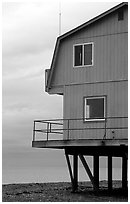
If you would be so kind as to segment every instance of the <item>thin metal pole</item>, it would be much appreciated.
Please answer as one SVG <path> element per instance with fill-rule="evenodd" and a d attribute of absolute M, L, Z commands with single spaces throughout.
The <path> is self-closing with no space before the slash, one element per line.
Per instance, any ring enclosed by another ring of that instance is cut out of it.
<path fill-rule="evenodd" d="M 59 2 L 59 37 L 61 34 L 61 2 Z"/>

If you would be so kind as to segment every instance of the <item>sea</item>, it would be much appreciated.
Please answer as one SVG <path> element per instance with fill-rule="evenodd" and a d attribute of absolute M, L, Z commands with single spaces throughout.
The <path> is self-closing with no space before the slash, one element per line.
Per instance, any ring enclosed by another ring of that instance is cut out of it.
<path fill-rule="evenodd" d="M 32 169 L 20 168 L 12 170 L 8 170 L 7 168 L 6 172 L 2 172 L 2 184 L 6 184 L 25 183 L 39 183 L 58 182 L 70 182 L 70 178 L 68 169 L 64 167 L 47 167 L 40 169 L 34 168 Z M 78 181 L 89 181 L 89 178 L 84 168 L 83 167 L 79 167 L 78 176 Z M 112 171 L 112 176 L 113 180 L 121 180 L 122 175 L 121 168 L 113 168 Z M 99 175 L 99 179 L 102 180 L 107 180 L 107 169 L 105 168 L 100 168 Z M 90 170 L 93 171 L 93 169 Z"/>

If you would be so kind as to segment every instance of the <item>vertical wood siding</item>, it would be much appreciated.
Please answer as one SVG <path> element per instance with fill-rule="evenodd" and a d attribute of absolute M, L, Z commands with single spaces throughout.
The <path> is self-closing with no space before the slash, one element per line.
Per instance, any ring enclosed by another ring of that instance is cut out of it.
<path fill-rule="evenodd" d="M 106 116 L 109 117 L 127 117 L 128 109 L 128 102 L 127 83 L 126 81 L 122 82 L 115 82 L 107 83 L 79 85 L 71 86 L 66 86 L 65 88 L 64 103 L 64 118 L 69 119 L 83 118 L 84 112 L 83 102 L 84 98 L 82 97 L 93 96 L 101 96 L 105 95 L 106 97 Z M 106 130 L 99 130 L 95 129 L 97 130 L 74 130 L 70 131 L 69 135 L 69 139 L 83 139 L 87 138 L 92 139 L 90 138 L 97 139 L 102 139 L 104 135 L 105 131 Z M 88 127 L 89 128 L 104 128 L 106 123 L 102 122 L 83 122 L 83 120 L 72 120 L 69 125 L 70 129 L 76 129 L 80 128 L 83 129 Z M 108 128 L 123 127 L 127 127 L 127 119 L 112 119 L 107 121 L 107 126 Z M 127 131 L 125 130 L 118 130 L 110 129 L 112 130 L 107 130 L 107 138 L 113 138 L 113 136 L 116 138 L 127 138 Z M 65 131 L 64 135 L 64 139 L 68 139 L 68 134 L 67 136 L 68 131 Z M 68 128 L 67 124 L 65 122 L 64 127 L 64 128 Z M 114 136 L 112 132 L 112 131 L 114 130 Z"/>
<path fill-rule="evenodd" d="M 79 83 L 95 81 L 114 80 L 122 78 L 122 79 L 127 78 L 127 68 L 128 64 L 127 60 L 128 46 L 127 48 L 128 42 L 128 23 L 127 11 L 126 9 L 123 21 L 118 21 L 117 11 L 111 15 L 104 18 L 100 21 L 93 24 L 85 29 L 74 34 L 61 42 L 60 45 L 58 55 L 55 66 L 55 70 L 53 76 L 52 83 L 52 87 L 60 85 L 66 85 L 72 83 Z M 81 68 L 73 68 L 73 45 L 80 43 L 87 43 L 90 42 L 94 42 L 94 66 L 88 66 L 90 67 L 85 66 Z"/>
<path fill-rule="evenodd" d="M 128 49 L 127 45 L 128 45 L 127 33 L 123 33 L 123 34 L 114 35 L 101 37 L 97 38 L 92 38 L 81 40 L 83 41 L 75 40 L 74 42 L 66 43 L 66 50 L 65 47 L 61 46 L 59 52 L 59 59 L 58 57 L 56 68 L 54 73 L 52 86 L 63 85 L 74 83 L 92 82 L 97 81 L 115 80 L 120 79 L 127 79 L 127 70 L 128 64 L 127 60 L 128 56 L 127 55 Z M 83 43 L 86 42 L 94 42 L 94 66 L 85 67 L 77 68 L 73 68 L 73 44 L 79 43 Z M 62 50 L 65 49 L 65 51 Z"/>
<path fill-rule="evenodd" d="M 120 117 L 127 116 L 128 99 L 127 101 L 128 93 L 127 87 L 128 69 L 128 13 L 127 9 L 125 9 L 123 21 L 118 21 L 117 11 L 107 16 L 101 20 L 96 22 L 84 29 L 61 41 L 56 62 L 52 80 L 51 84 L 51 88 L 50 92 L 54 90 L 58 90 L 60 86 L 63 87 L 64 101 L 64 118 L 68 118 L 72 119 L 79 118 L 83 118 L 83 97 L 92 96 L 102 96 L 106 95 L 107 99 L 107 117 Z M 69 127 L 73 129 L 77 128 L 81 128 L 83 130 L 78 130 L 73 130 L 69 131 L 69 138 L 68 137 L 68 130 L 64 131 L 64 139 L 82 139 L 85 138 L 102 139 L 104 135 L 104 130 L 84 130 L 83 128 L 101 127 L 100 128 L 104 127 L 104 122 L 96 122 L 70 121 Z M 73 68 L 73 44 L 87 43 L 92 41 L 94 44 L 94 64 L 93 66 L 78 68 Z M 112 129 L 107 131 L 107 138 L 127 138 L 127 130 L 114 130 L 114 133 L 112 133 Z M 107 121 L 107 127 L 113 128 L 116 127 L 127 126 L 127 120 L 118 119 L 116 120 Z M 64 123 L 64 129 L 68 128 L 67 122 Z M 98 82 L 104 82 L 102 83 L 96 83 Z"/>

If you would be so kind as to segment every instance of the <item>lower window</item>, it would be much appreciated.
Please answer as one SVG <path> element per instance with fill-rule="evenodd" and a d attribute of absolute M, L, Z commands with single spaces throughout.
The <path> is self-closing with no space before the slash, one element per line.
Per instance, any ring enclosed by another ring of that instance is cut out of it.
<path fill-rule="evenodd" d="M 98 96 L 94 97 L 88 97 L 84 98 L 85 102 L 84 100 L 84 120 L 87 121 L 100 121 L 105 120 L 105 116 L 106 118 L 105 113 L 106 112 L 105 109 L 106 97 L 104 96 Z"/>

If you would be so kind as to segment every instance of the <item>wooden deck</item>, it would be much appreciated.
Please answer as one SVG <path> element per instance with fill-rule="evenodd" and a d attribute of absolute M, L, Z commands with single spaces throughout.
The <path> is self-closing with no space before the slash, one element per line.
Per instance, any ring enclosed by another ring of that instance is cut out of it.
<path fill-rule="evenodd" d="M 32 141 L 32 147 L 39 148 L 49 148 L 64 149 L 68 147 L 99 147 L 102 146 L 100 147 L 112 146 L 110 147 L 114 146 L 116 147 L 123 146 L 128 146 L 128 139 L 107 139 L 103 140 L 99 139 L 81 139 L 77 140 L 54 140 L 42 141 L 44 140 L 36 141 Z"/>

